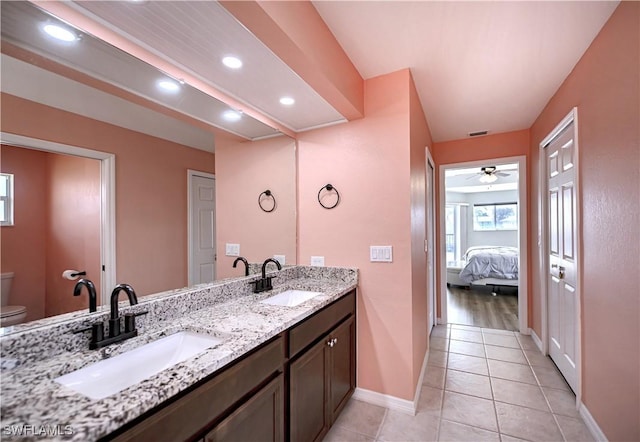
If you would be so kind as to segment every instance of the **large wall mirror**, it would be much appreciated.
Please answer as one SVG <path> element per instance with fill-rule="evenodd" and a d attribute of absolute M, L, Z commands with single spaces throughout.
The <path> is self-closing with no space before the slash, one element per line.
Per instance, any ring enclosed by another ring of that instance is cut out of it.
<path fill-rule="evenodd" d="M 59 21 L 29 2 L 2 2 L 2 138 L 1 157 L 2 173 L 11 177 L 10 201 L 14 218 L 2 226 L 1 269 L 4 281 L 12 280 L 8 298 L 3 292 L 3 304 L 26 307 L 26 321 L 13 330 L 39 325 L 38 320 L 58 315 L 62 319 L 88 312 L 88 295 L 72 296 L 76 281 L 61 278 L 66 269 L 82 271 L 95 283 L 102 305 L 116 282 L 132 284 L 142 303 L 146 295 L 182 288 L 190 284 L 244 276 L 244 267 L 232 268 L 236 252 L 255 264 L 275 255 L 283 256 L 287 264 L 296 264 L 296 147 L 295 140 L 195 88 L 164 76 L 159 70 L 98 39 L 77 30 L 77 42 L 55 42 L 45 35 L 42 27 Z M 263 211 L 257 201 L 266 189 L 275 199 L 274 211 Z M 158 90 L 156 82 L 164 79 L 176 90 Z M 105 198 L 111 198 L 113 213 L 109 213 Z"/>

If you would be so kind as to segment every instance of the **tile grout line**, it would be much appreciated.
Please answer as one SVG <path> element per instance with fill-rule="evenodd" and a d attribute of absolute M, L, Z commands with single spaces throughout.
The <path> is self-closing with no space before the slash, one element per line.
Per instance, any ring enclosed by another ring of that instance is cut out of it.
<path fill-rule="evenodd" d="M 451 337 L 451 326 L 449 323 L 447 326 L 448 335 L 449 333 L 447 348 L 447 355 L 444 370 L 444 376 L 442 388 L 442 400 L 440 406 L 440 410 L 438 422 L 438 427 L 436 433 L 436 441 L 440 441 L 440 432 L 442 427 L 442 423 L 444 410 L 444 405 L 446 388 L 449 366 L 450 347 Z"/>

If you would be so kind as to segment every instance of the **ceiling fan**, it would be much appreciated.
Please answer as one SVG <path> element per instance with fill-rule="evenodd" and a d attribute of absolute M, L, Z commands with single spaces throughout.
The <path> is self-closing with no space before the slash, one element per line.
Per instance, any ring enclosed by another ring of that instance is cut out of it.
<path fill-rule="evenodd" d="M 496 166 L 486 166 L 481 168 L 479 172 L 466 179 L 470 179 L 475 177 L 475 175 L 480 175 L 479 181 L 483 183 L 492 183 L 496 181 L 499 176 L 505 177 L 510 175 L 509 173 L 500 171 L 497 170 Z"/>

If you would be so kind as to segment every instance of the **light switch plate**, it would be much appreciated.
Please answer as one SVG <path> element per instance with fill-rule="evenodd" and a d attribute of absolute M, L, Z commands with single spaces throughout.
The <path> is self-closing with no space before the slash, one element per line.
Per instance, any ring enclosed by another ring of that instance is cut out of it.
<path fill-rule="evenodd" d="M 324 256 L 311 256 L 310 261 L 310 265 L 313 266 L 325 266 L 325 260 Z"/>
<path fill-rule="evenodd" d="M 226 256 L 240 256 L 240 245 L 238 244 L 226 243 L 226 245 L 225 252 Z"/>
<path fill-rule="evenodd" d="M 285 265 L 285 255 L 274 255 L 273 258 L 274 259 L 277 261 L 283 266 Z"/>
<path fill-rule="evenodd" d="M 370 246 L 370 262 L 393 262 L 392 250 L 392 246 Z"/>

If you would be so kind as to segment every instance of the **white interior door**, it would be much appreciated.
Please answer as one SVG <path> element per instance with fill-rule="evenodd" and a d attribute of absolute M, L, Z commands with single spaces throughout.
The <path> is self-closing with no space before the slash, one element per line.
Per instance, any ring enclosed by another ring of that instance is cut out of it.
<path fill-rule="evenodd" d="M 190 176 L 190 245 L 189 284 L 196 284 L 207 283 L 215 280 L 216 247 L 215 238 L 215 181 L 213 177 L 194 174 Z"/>
<path fill-rule="evenodd" d="M 549 248 L 547 276 L 548 306 L 548 342 L 550 355 L 573 390 L 577 390 L 577 375 L 579 295 L 577 289 L 577 264 L 576 259 L 577 237 L 577 220 L 576 213 L 577 207 L 574 126 L 573 121 L 553 139 L 545 149 L 545 155 L 547 162 L 547 189 Z"/>
<path fill-rule="evenodd" d="M 425 250 L 427 257 L 427 277 L 428 321 L 428 333 L 430 333 L 433 327 L 437 322 L 436 306 L 435 257 L 435 172 L 432 162 L 427 160 L 426 187 L 426 216 L 427 232 Z"/>

